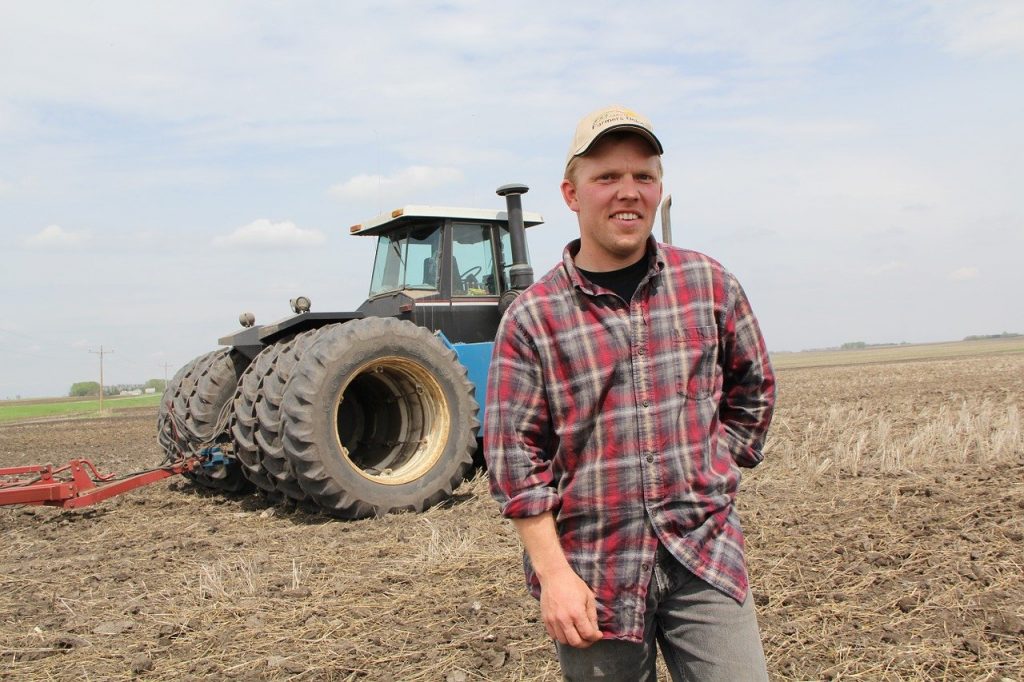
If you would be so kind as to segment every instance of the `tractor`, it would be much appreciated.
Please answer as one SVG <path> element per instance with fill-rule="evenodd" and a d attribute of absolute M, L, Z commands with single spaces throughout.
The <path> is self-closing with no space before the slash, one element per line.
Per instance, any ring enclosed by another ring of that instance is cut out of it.
<path fill-rule="evenodd" d="M 449 497 L 478 461 L 479 433 L 491 350 L 502 312 L 533 281 L 524 228 L 542 223 L 540 214 L 523 214 L 520 198 L 528 187 L 512 183 L 496 190 L 506 201 L 505 211 L 409 205 L 350 228 L 352 235 L 378 238 L 368 298 L 353 312 L 312 312 L 307 297 L 292 299 L 293 315 L 260 327 L 248 312 L 240 316 L 241 329 L 219 339 L 221 348 L 195 358 L 176 373 L 163 394 L 158 419 L 158 438 L 169 463 L 202 453 L 202 465 L 183 472 L 199 485 L 236 492 L 255 486 L 274 499 L 285 499 L 344 518 L 359 518 L 401 511 L 419 512 Z"/>

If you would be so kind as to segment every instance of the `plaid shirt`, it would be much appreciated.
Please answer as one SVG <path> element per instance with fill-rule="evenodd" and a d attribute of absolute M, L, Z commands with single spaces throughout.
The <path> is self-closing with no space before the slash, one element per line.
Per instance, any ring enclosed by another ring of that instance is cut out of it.
<path fill-rule="evenodd" d="M 599 625 L 606 637 L 641 642 L 646 593 L 660 541 L 690 572 L 740 602 L 748 592 L 741 527 L 733 504 L 740 479 L 739 468 L 758 465 L 774 405 L 774 376 L 759 328 L 740 283 L 717 262 L 699 253 L 661 245 L 651 238 L 648 243 L 650 266 L 630 303 L 582 278 L 573 261 L 579 242 L 566 246 L 562 261 L 516 300 L 502 319 L 491 363 L 483 440 L 493 494 L 507 518 L 524 518 L 554 511 L 562 547 L 572 567 L 597 595 Z M 539 582 L 525 556 L 526 577 L 534 596 L 540 596 Z"/>

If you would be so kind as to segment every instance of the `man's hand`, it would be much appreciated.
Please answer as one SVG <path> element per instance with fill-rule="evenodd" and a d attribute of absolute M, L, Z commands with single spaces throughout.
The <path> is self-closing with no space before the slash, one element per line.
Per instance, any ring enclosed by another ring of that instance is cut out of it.
<path fill-rule="evenodd" d="M 548 634 L 559 643 L 578 648 L 586 648 L 603 638 L 598 626 L 595 596 L 586 583 L 567 565 L 562 569 L 541 580 L 541 614 Z"/>
<path fill-rule="evenodd" d="M 581 648 L 589 646 L 604 637 L 598 627 L 596 599 L 590 588 L 574 571 L 566 559 L 560 544 L 553 515 L 546 513 L 538 516 L 513 519 L 513 523 L 525 547 L 541 585 L 541 607 L 542 617 L 548 634 L 559 643 Z"/>

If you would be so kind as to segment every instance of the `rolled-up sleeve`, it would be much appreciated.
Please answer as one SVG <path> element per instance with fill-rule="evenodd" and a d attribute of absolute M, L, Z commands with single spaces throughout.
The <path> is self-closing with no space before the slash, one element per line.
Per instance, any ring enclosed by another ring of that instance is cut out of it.
<path fill-rule="evenodd" d="M 725 311 L 720 338 L 723 375 L 722 396 L 719 409 L 721 432 L 737 465 L 741 467 L 754 467 L 763 460 L 763 446 L 773 414 L 776 394 L 775 377 L 763 336 L 745 293 L 736 279 L 730 275 L 728 302 Z"/>
<path fill-rule="evenodd" d="M 488 467 L 491 493 L 501 506 L 501 513 L 508 518 L 525 518 L 556 510 L 560 503 L 554 484 L 551 463 L 551 434 L 549 410 L 543 380 L 543 368 L 536 347 L 528 334 L 516 320 L 511 308 L 503 318 L 496 339 L 490 366 L 486 402 L 484 430 L 484 454 Z"/>

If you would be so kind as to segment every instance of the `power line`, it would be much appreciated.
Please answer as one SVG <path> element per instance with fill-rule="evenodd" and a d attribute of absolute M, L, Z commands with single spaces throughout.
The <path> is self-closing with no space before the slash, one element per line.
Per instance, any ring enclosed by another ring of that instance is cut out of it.
<path fill-rule="evenodd" d="M 48 343 L 50 342 L 29 335 L 22 332 L 7 328 L 3 327 L 0 327 L 0 333 L 9 334 L 21 337 L 28 340 L 40 343 Z"/>
<path fill-rule="evenodd" d="M 53 360 L 52 356 L 39 354 L 27 351 L 20 350 L 12 348 L 8 348 L 7 352 L 15 353 L 17 354 L 40 359 L 49 360 Z"/>

